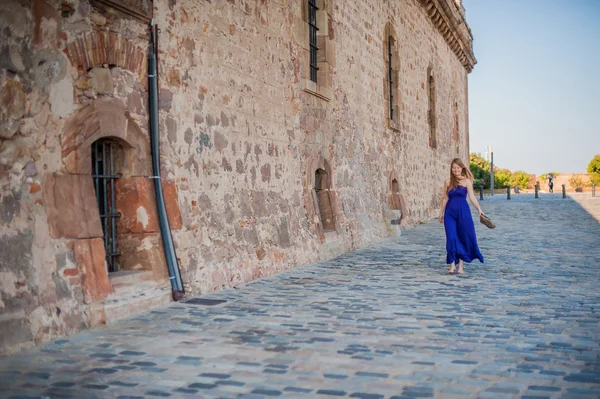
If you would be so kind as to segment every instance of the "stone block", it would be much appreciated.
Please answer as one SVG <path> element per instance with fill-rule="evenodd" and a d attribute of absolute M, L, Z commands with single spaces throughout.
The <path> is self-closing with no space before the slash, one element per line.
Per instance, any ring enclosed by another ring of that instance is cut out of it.
<path fill-rule="evenodd" d="M 81 287 L 84 298 L 84 303 L 92 303 L 106 298 L 112 291 L 111 285 L 108 277 L 108 273 L 105 258 L 106 256 L 103 239 L 99 238 L 92 239 L 76 240 L 71 243 L 74 255 L 81 278 Z"/>
<path fill-rule="evenodd" d="M 174 181 L 163 181 L 162 186 L 163 190 L 163 194 L 165 202 L 165 207 L 167 212 L 170 228 L 172 230 L 178 230 L 182 228 L 182 218 L 178 200 L 177 186 Z"/>
<path fill-rule="evenodd" d="M 20 119 L 24 114 L 26 110 L 25 103 L 25 96 L 22 83 L 14 80 L 8 80 L 0 91 L 0 110 L 3 118 Z"/>
<path fill-rule="evenodd" d="M 335 67 L 335 41 L 330 39 L 328 36 L 317 36 L 317 45 L 319 49 L 317 53 L 317 62 L 327 62 L 331 67 Z"/>
<path fill-rule="evenodd" d="M 150 179 L 142 177 L 133 177 L 127 178 L 117 179 L 116 188 L 117 198 L 116 203 L 117 211 L 121 213 L 118 229 L 120 233 L 146 233 L 159 231 L 158 211 L 157 209 L 154 182 Z M 177 197 L 177 189 L 174 182 L 170 181 L 164 181 L 162 185 L 167 214 L 171 230 L 177 230 L 182 228 L 182 219 Z"/>
<path fill-rule="evenodd" d="M 111 95 L 114 91 L 114 86 L 110 70 L 108 68 L 100 67 L 94 67 L 90 72 L 91 77 L 90 82 L 91 88 L 98 94 L 106 94 Z"/>
<path fill-rule="evenodd" d="M 168 271 L 161 239 L 160 233 L 131 234 L 119 235 L 119 250 L 121 254 L 119 258 L 119 263 L 122 270 L 152 270 L 155 281 L 166 281 L 168 278 Z"/>
<path fill-rule="evenodd" d="M 33 340 L 33 336 L 26 318 L 22 317 L 23 318 L 13 318 L 0 321 L 0 355 L 7 354 L 9 350 L 13 350 L 20 344 L 26 344 Z"/>
<path fill-rule="evenodd" d="M 115 185 L 116 197 L 116 211 L 122 214 L 118 221 L 118 229 L 119 233 L 146 233 L 159 231 L 159 224 L 158 219 L 154 185 L 153 180 L 143 177 L 118 178 Z"/>
<path fill-rule="evenodd" d="M 21 207 L 19 199 L 15 198 L 15 196 L 10 193 L 6 193 L 0 197 L 0 225 L 9 225 L 13 220 L 21 211 Z"/>
<path fill-rule="evenodd" d="M 55 238 L 81 238 L 102 237 L 103 235 L 92 176 L 82 175 L 65 175 L 51 174 L 45 177 L 43 184 L 44 200 L 49 225 L 50 235 Z"/>

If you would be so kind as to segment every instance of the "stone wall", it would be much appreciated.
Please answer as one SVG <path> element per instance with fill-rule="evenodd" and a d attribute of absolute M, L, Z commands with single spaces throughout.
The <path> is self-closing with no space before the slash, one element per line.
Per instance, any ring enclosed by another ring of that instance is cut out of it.
<path fill-rule="evenodd" d="M 579 178 L 584 185 L 580 191 L 592 191 L 590 174 L 583 174 L 559 174 L 555 177 L 554 182 L 553 190 L 556 194 L 562 192 L 562 185 L 565 184 L 565 190 L 571 192 L 575 191 L 577 189 L 571 185 L 571 178 Z M 542 176 L 538 176 L 537 180 L 540 184 L 540 190 L 548 192 L 549 188 L 547 179 L 542 179 Z M 600 188 L 597 189 L 600 191 Z"/>
<path fill-rule="evenodd" d="M 439 193 L 453 156 L 468 157 L 467 73 L 473 67 L 448 37 L 453 34 L 428 1 L 320 0 L 317 16 L 319 52 L 317 85 L 309 79 L 307 7 L 304 1 L 194 0 L 156 0 L 153 15 L 159 31 L 161 166 L 174 241 L 185 287 L 194 295 L 222 289 L 321 259 L 327 259 L 399 232 L 399 224 L 409 226 L 434 217 L 440 205 Z M 151 272 L 155 281 L 166 285 L 166 267 L 157 227 L 149 158 L 146 64 L 148 24 L 101 3 L 84 0 L 7 0 L 0 5 L 0 312 L 0 353 L 7 353 L 105 321 L 102 307 L 115 288 L 104 262 L 105 253 L 91 174 L 91 143 L 108 136 L 122 147 L 117 166 L 123 177 L 117 186 L 118 226 L 122 268 Z M 393 36 L 395 56 L 393 62 L 397 115 L 392 124 L 388 119 L 387 36 Z M 428 113 L 428 72 L 435 78 L 435 107 L 436 147 L 430 147 Z"/>

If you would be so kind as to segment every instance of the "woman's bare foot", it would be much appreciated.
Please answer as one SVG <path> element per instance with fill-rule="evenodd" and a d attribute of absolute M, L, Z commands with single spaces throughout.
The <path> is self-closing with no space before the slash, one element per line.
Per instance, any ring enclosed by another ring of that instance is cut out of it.
<path fill-rule="evenodd" d="M 451 265 L 450 263 L 450 268 L 448 270 L 448 274 L 452 274 L 455 273 L 455 265 L 453 262 Z"/>
<path fill-rule="evenodd" d="M 463 274 L 464 272 L 463 268 L 464 262 L 461 260 L 460 260 L 458 265 L 458 269 L 457 273 L 459 274 Z"/>

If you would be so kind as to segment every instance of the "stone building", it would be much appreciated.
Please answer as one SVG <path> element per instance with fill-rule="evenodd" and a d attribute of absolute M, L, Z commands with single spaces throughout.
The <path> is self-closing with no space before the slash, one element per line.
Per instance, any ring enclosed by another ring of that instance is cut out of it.
<path fill-rule="evenodd" d="M 193 296 L 223 289 L 300 265 L 335 256 L 400 232 L 399 228 L 432 218 L 439 209 L 441 185 L 453 156 L 468 157 L 468 75 L 475 63 L 471 35 L 460 0 L 3 0 L 0 9 L 0 355 L 91 326 L 100 325 L 172 300 L 182 287 Z M 156 51 L 158 63 L 158 114 L 152 112 L 153 86 L 148 82 L 148 55 Z M 150 114 L 158 117 L 160 156 L 153 159 Z M 149 46 L 151 19 L 154 23 L 156 46 Z M 153 160 L 160 162 L 160 174 L 153 169 Z M 167 219 L 156 209 L 163 206 Z"/>

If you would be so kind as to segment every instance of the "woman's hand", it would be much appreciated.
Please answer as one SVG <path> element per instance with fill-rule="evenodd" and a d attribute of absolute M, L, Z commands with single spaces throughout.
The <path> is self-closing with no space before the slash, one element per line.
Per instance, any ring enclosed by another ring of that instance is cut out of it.
<path fill-rule="evenodd" d="M 486 216 L 482 209 L 480 207 L 479 211 L 479 215 L 482 216 Z"/>
<path fill-rule="evenodd" d="M 444 216 L 442 215 L 440 215 L 438 219 L 440 224 L 443 224 L 444 220 Z"/>

